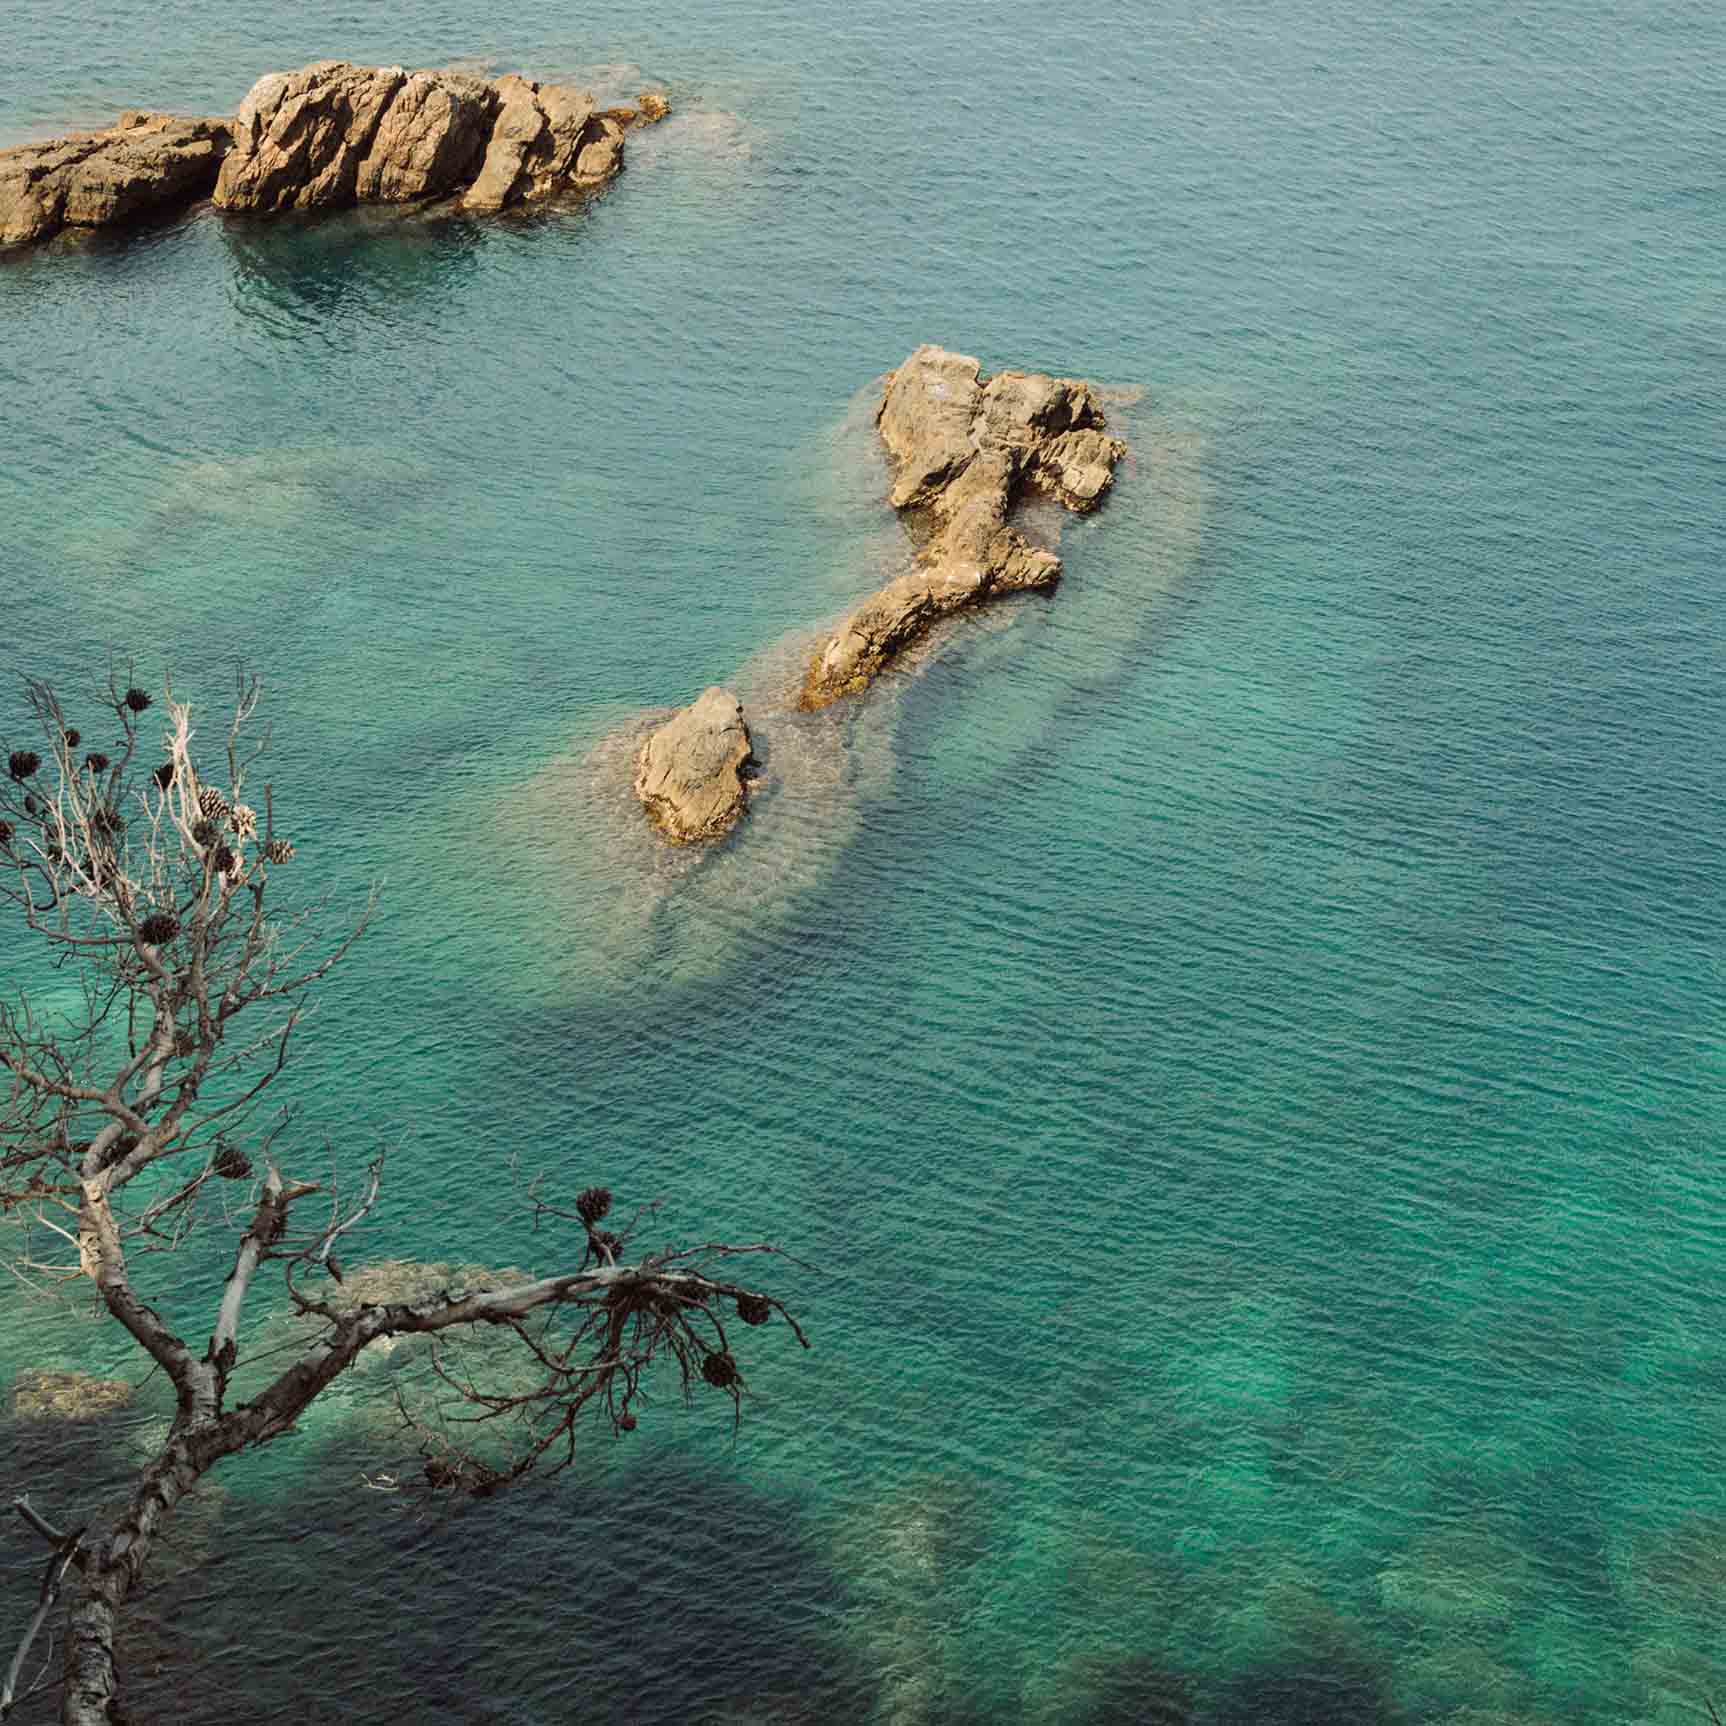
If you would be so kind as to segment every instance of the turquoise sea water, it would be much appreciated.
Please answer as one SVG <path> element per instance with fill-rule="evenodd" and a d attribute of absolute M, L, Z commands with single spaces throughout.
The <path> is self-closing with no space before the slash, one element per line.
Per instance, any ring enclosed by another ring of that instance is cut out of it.
<path fill-rule="evenodd" d="M 0 142 L 139 106 L 230 111 L 257 72 L 328 55 L 666 84 L 678 110 L 585 211 L 482 224 L 379 212 L 259 226 L 202 215 L 121 242 L 65 243 L 0 264 L 1 671 L 83 676 L 114 646 L 215 702 L 243 658 L 270 686 L 276 784 L 310 880 L 350 907 L 383 876 L 383 915 L 328 997 L 295 1074 L 304 1162 L 396 1146 L 389 1196 L 362 1257 L 549 1266 L 508 1187 L 509 1164 L 666 1203 L 665 1232 L 779 1239 L 819 1269 L 777 1274 L 816 1342 L 753 1334 L 748 1418 L 665 1398 L 561 1486 L 424 1519 L 359 1480 L 391 1455 L 379 1362 L 273 1451 L 229 1469 L 172 1543 L 131 1660 L 140 1719 L 497 1722 L 1693 1722 L 1726 1693 L 1726 925 L 1726 617 L 1717 598 L 1726 539 L 1726 13 L 1710 4 L 1102 5 L 515 5 L 151 7 L 18 0 L 0 19 Z M 620 731 L 720 680 L 770 709 L 816 630 L 905 557 L 867 422 L 873 380 L 922 340 L 1104 383 L 1133 454 L 1105 511 L 1064 529 L 1062 590 L 965 628 L 860 709 L 781 729 L 768 792 L 732 848 L 691 870 L 657 861 L 619 784 Z M 10 1428 L 0 1457 L 65 1513 L 159 1429 L 157 1386 L 130 1418 L 84 1439 Z M 0 1317 L 0 1364 L 130 1365 L 103 1328 L 10 1295 Z M 220 1273 L 201 1259 L 151 1271 L 189 1313 Z M 12 1546 L 9 1616 L 29 1610 L 39 1556 Z"/>

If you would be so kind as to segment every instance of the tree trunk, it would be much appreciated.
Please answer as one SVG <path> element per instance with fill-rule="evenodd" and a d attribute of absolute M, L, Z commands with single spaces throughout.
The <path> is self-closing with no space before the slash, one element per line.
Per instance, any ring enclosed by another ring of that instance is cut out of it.
<path fill-rule="evenodd" d="M 117 1616 L 106 1579 L 99 1573 L 76 1592 L 68 1611 L 65 1680 L 60 1717 L 62 1726 L 114 1726 L 122 1719 L 118 1699 L 118 1679 L 113 1651 Z"/>

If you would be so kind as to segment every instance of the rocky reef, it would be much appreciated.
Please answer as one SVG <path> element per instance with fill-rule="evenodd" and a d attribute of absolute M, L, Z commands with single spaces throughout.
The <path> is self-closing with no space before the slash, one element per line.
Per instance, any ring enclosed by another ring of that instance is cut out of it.
<path fill-rule="evenodd" d="M 1093 509 L 1108 490 L 1126 445 L 1107 435 L 1098 396 L 1087 382 L 1009 371 L 983 381 L 978 360 L 927 345 L 917 350 L 888 380 L 876 424 L 895 469 L 890 501 L 906 515 L 918 550 L 917 567 L 868 598 L 818 650 L 804 680 L 800 704 L 811 711 L 866 687 L 893 657 L 940 618 L 1002 594 L 1054 585 L 1062 571 L 1058 556 L 1032 545 L 1007 519 L 1026 490 L 1041 491 L 1076 513 Z"/>
<path fill-rule="evenodd" d="M 712 687 L 645 739 L 637 757 L 635 790 L 653 823 L 670 842 L 681 844 L 721 837 L 734 825 L 744 809 L 748 783 L 742 774 L 752 755 L 752 744 L 739 698 L 727 689 Z"/>
<path fill-rule="evenodd" d="M 16 1374 L 12 1386 L 12 1411 L 17 1418 L 33 1420 L 85 1420 L 109 1414 L 128 1406 L 133 1396 L 133 1387 L 128 1381 L 104 1379 L 73 1370 L 27 1369 Z"/>
<path fill-rule="evenodd" d="M 574 85 L 541 83 L 514 75 L 488 80 L 457 72 L 368 67 L 332 60 L 259 78 L 232 119 L 191 119 L 129 110 L 113 128 L 0 151 L 0 245 L 42 240 L 66 227 L 105 227 L 175 210 L 207 197 L 224 210 L 265 212 L 459 197 L 462 208 L 482 213 L 600 184 L 620 170 L 626 129 L 662 118 L 670 110 L 663 96 L 648 91 L 634 108 L 598 109 L 592 93 Z"/>

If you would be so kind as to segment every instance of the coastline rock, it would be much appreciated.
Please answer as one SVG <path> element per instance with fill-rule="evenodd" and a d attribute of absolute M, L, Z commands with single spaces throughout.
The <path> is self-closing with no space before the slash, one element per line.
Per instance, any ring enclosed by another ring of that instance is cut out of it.
<path fill-rule="evenodd" d="M 0 246 L 42 240 L 68 226 L 101 227 L 134 220 L 209 196 L 233 137 L 228 120 L 176 117 L 129 109 L 111 129 L 0 150 Z"/>
<path fill-rule="evenodd" d="M 610 177 L 621 165 L 622 126 L 614 119 L 596 112 L 592 93 L 571 85 L 546 85 L 511 75 L 496 81 L 501 107 L 479 174 L 463 197 L 463 208 L 493 212 L 525 199 L 543 197 L 570 186 L 590 186 Z"/>
<path fill-rule="evenodd" d="M 741 774 L 753 751 L 740 700 L 730 690 L 713 686 L 647 738 L 638 754 L 634 787 L 652 823 L 673 843 L 683 844 L 722 837 L 740 818 L 747 796 L 747 783 Z"/>
<path fill-rule="evenodd" d="M 252 86 L 234 118 L 235 140 L 219 175 L 214 198 L 218 208 L 261 211 L 341 205 L 355 201 L 359 167 L 370 149 L 384 113 L 407 79 L 401 68 L 366 68 L 339 61 L 324 61 L 294 72 L 265 74 Z"/>
<path fill-rule="evenodd" d="M 622 168 L 625 130 L 664 118 L 670 105 L 659 92 L 643 92 L 639 107 L 597 111 L 592 93 L 572 85 L 540 83 L 512 75 L 490 81 L 455 72 L 368 67 L 330 60 L 258 78 L 233 119 L 187 119 L 132 109 L 111 129 L 0 150 L 0 246 L 45 239 L 66 225 L 105 227 L 210 197 L 220 209 L 258 213 L 455 196 L 471 211 L 497 211 L 520 201 L 599 186 Z"/>
<path fill-rule="evenodd" d="M 498 89 L 482 80 L 454 73 L 419 71 L 408 75 L 384 110 L 368 153 L 359 165 L 353 192 L 359 202 L 401 202 L 441 195 L 470 182 L 479 169 L 499 105 Z"/>
<path fill-rule="evenodd" d="M 1097 507 L 1127 446 L 1106 434 L 1104 417 L 1093 387 L 1081 381 L 1010 371 L 983 382 L 978 360 L 925 345 L 889 376 L 875 423 L 895 469 L 889 500 L 904 513 L 918 548 L 918 566 L 866 600 L 816 654 L 806 673 L 799 705 L 811 711 L 867 687 L 891 659 L 941 617 L 1004 593 L 1050 587 L 1060 578 L 1060 560 L 1008 525 L 1008 516 L 1026 488 L 1045 492 L 1076 513 Z"/>
<path fill-rule="evenodd" d="M 126 1380 L 108 1380 L 71 1370 L 29 1369 L 17 1373 L 12 1384 L 13 1415 L 25 1419 L 79 1420 L 92 1418 L 116 1411 L 130 1404 L 134 1387 Z"/>

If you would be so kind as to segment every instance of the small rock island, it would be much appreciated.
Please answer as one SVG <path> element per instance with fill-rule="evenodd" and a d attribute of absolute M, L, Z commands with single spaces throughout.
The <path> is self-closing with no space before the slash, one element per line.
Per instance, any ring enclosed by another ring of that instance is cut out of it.
<path fill-rule="evenodd" d="M 1102 409 L 1089 383 L 1005 370 L 984 383 L 977 359 L 924 345 L 890 375 L 875 422 L 896 470 L 889 501 L 906 516 L 918 551 L 917 567 L 870 597 L 816 653 L 804 681 L 800 704 L 810 711 L 865 688 L 894 656 L 941 617 L 1001 594 L 1054 585 L 1062 567 L 1054 553 L 1032 546 L 1007 519 L 1025 489 L 1041 490 L 1075 512 L 1093 509 L 1109 489 L 1126 445 L 1105 434 Z"/>
<path fill-rule="evenodd" d="M 263 212 L 458 198 L 464 210 L 495 213 L 514 204 L 598 186 L 619 171 L 627 129 L 661 119 L 670 110 L 664 96 L 647 91 L 633 108 L 598 109 L 593 93 L 573 85 L 543 84 L 511 74 L 491 81 L 458 72 L 367 67 L 333 59 L 259 78 L 232 118 L 189 118 L 129 109 L 110 129 L 0 150 L 0 246 L 44 240 L 66 227 L 100 228 L 167 214 L 206 198 L 225 210 Z"/>
<path fill-rule="evenodd" d="M 733 827 L 744 809 L 748 785 L 743 773 L 753 751 L 741 701 L 728 689 L 713 686 L 648 737 L 638 753 L 635 789 L 655 827 L 672 843 L 683 844 L 721 837 Z"/>
<path fill-rule="evenodd" d="M 892 660 L 942 618 L 1005 594 L 1052 586 L 1061 577 L 1061 560 L 1009 524 L 1009 516 L 1028 493 L 1046 495 L 1074 513 L 1093 510 L 1107 494 L 1127 445 L 1109 434 L 1097 393 L 1088 382 L 1009 370 L 984 380 L 978 359 L 924 345 L 888 376 L 875 423 L 894 468 L 889 501 L 903 514 L 917 551 L 916 565 L 863 602 L 814 654 L 797 693 L 796 708 L 811 714 L 866 688 Z M 745 806 L 751 743 L 741 704 L 729 690 L 711 688 L 648 738 L 638 753 L 635 792 L 662 836 L 679 844 L 721 837 L 735 825 Z"/>

